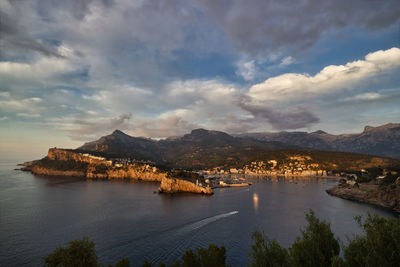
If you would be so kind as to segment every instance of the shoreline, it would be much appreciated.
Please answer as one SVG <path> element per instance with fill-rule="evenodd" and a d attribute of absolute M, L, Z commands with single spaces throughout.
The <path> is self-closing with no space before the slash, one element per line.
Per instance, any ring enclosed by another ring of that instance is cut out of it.
<path fill-rule="evenodd" d="M 393 188 L 391 185 L 387 186 L 383 186 L 372 184 L 360 184 L 359 187 L 346 185 L 344 186 L 336 186 L 324 191 L 331 196 L 338 197 L 346 200 L 355 201 L 361 203 L 366 203 L 396 212 L 398 214 L 400 214 L 400 185 L 395 185 Z"/>
<path fill-rule="evenodd" d="M 218 174 L 214 175 L 208 175 L 204 177 L 219 177 L 217 178 L 224 177 L 234 177 L 232 178 L 240 177 L 252 179 L 253 178 L 273 178 L 280 179 L 278 178 L 289 179 L 294 179 L 292 178 L 299 179 L 334 179 L 339 179 L 344 177 L 336 176 L 315 176 L 295 175 L 283 175 L 285 174 L 279 175 L 258 174 Z"/>

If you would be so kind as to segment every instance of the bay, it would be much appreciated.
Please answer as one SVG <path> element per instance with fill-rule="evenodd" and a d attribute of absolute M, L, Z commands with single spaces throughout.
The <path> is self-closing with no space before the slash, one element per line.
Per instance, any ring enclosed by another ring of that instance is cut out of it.
<path fill-rule="evenodd" d="M 162 260 L 167 263 L 179 258 L 186 249 L 204 247 L 210 244 L 223 245 L 227 248 L 227 263 L 233 266 L 243 266 L 248 263 L 251 241 L 251 233 L 255 230 L 261 230 L 271 238 L 276 238 L 284 247 L 289 247 L 306 223 L 304 213 L 313 208 L 318 217 L 329 221 L 334 232 L 342 241 L 346 242 L 346 236 L 360 233 L 360 229 L 354 220 L 354 216 L 375 213 L 385 217 L 398 216 L 394 213 L 370 205 L 353 202 L 330 196 L 324 191 L 337 183 L 334 179 L 289 180 L 281 179 L 252 179 L 253 185 L 247 188 L 234 188 L 216 189 L 214 196 L 204 196 L 188 194 L 172 195 L 162 195 L 154 193 L 158 187 L 157 183 L 114 181 L 88 181 L 81 179 L 66 177 L 38 177 L 26 172 L 14 170 L 17 161 L 0 162 L 0 266 L 43 266 L 42 258 L 59 246 L 63 246 L 71 240 L 86 237 L 95 241 L 100 262 L 106 264 L 114 263 L 123 257 L 129 258 L 132 265 L 141 265 L 145 259 L 156 264 Z"/>

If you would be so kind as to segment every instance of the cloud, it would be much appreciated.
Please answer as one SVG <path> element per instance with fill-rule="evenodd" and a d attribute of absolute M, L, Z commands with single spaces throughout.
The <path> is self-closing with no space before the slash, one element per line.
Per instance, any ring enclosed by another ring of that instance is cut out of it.
<path fill-rule="evenodd" d="M 364 60 L 359 60 L 348 63 L 344 65 L 331 65 L 326 67 L 314 76 L 307 74 L 289 73 L 276 76 L 268 79 L 261 83 L 252 86 L 249 90 L 249 95 L 258 101 L 276 102 L 297 101 L 315 97 L 327 94 L 331 94 L 346 90 L 350 90 L 366 82 L 370 79 L 379 76 L 392 72 L 400 67 L 400 49 L 395 47 L 384 51 L 379 51 L 368 54 Z"/>
<path fill-rule="evenodd" d="M 279 63 L 279 67 L 284 67 L 294 64 L 296 61 L 293 57 L 289 56 L 284 58 L 283 58 L 280 64 Z"/>
<path fill-rule="evenodd" d="M 5 93 L 3 97 L 0 96 L 0 112 L 3 113 L 8 113 L 13 114 L 11 113 L 16 113 L 20 114 L 20 117 L 27 117 L 29 116 L 38 117 L 37 115 L 45 109 L 43 106 L 42 99 L 35 97 L 26 98 L 18 99 L 12 98 L 11 96 L 7 96 Z"/>
<path fill-rule="evenodd" d="M 326 105 L 334 106 L 344 102 L 378 99 L 380 92 L 363 92 L 358 89 L 353 92 L 351 88 L 363 83 L 376 76 L 382 77 L 394 70 L 398 67 L 400 49 L 394 48 L 384 51 L 378 51 L 367 55 L 364 60 L 359 60 L 338 66 L 327 66 L 314 76 L 303 74 L 293 74 L 289 73 L 270 78 L 264 82 L 246 88 L 221 80 L 199 80 L 173 81 L 165 85 L 164 89 L 158 94 L 135 87 L 114 87 L 115 91 L 100 91 L 88 97 L 87 101 L 92 101 L 102 107 L 114 112 L 124 112 L 137 110 L 129 121 L 123 124 L 124 129 L 135 135 L 160 138 L 172 135 L 179 135 L 198 127 L 234 132 L 254 131 L 271 127 L 278 130 L 284 130 L 310 128 L 324 121 L 327 115 L 321 116 L 321 109 L 325 109 L 323 102 L 314 102 L 317 97 L 323 98 L 329 96 L 329 101 L 325 101 Z M 85 138 L 90 134 L 98 132 L 112 131 L 106 118 L 97 123 L 87 125 L 79 121 L 79 131 L 75 131 Z M 345 85 L 347 96 L 343 102 L 343 95 L 332 97 L 338 90 L 342 90 Z M 151 110 L 159 115 L 148 116 Z M 348 107 L 344 106 L 343 111 Z"/>
<path fill-rule="evenodd" d="M 253 0 L 249 1 L 245 0 L 219 1 L 209 0 L 197 0 L 205 9 L 207 14 L 211 16 L 232 41 L 237 49 L 253 55 L 263 54 L 278 50 L 289 50 L 294 51 L 307 49 L 311 47 L 322 38 L 324 34 L 345 28 L 352 28 L 357 27 L 370 31 L 389 27 L 399 21 L 400 6 L 397 0 L 381 1 L 373 1 L 355 0 L 350 2 L 345 0 L 329 1 L 319 1 L 307 0 L 294 2 L 290 0 L 275 1 Z"/>
<path fill-rule="evenodd" d="M 237 65 L 238 70 L 237 70 L 236 74 L 244 78 L 245 80 L 250 81 L 254 79 L 257 73 L 257 71 L 254 60 L 246 61 L 242 61 L 242 60 L 238 62 Z"/>
<path fill-rule="evenodd" d="M 240 99 L 239 105 L 242 109 L 251 113 L 255 118 L 254 122 L 260 123 L 260 121 L 265 120 L 269 123 L 276 129 L 281 130 L 292 129 L 296 129 L 308 127 L 313 124 L 317 123 L 321 120 L 315 115 L 303 108 L 299 107 L 292 108 L 288 109 L 280 108 L 273 108 L 263 105 L 257 104 L 253 104 L 250 97 L 245 96 Z"/>
<path fill-rule="evenodd" d="M 73 140 L 88 141 L 98 138 L 103 135 L 107 135 L 117 129 L 123 130 L 125 132 L 134 136 L 139 136 L 155 138 L 163 138 L 173 136 L 180 136 L 196 128 L 199 128 L 199 124 L 191 123 L 178 116 L 164 116 L 156 118 L 140 119 L 133 119 L 131 114 L 122 114 L 115 118 L 104 118 L 95 120 L 85 119 L 75 119 L 70 125 L 58 124 L 60 127 L 69 132 L 70 136 Z"/>
<path fill-rule="evenodd" d="M 159 118 L 152 120 L 138 120 L 133 123 L 133 128 L 130 132 L 136 136 L 142 136 L 154 138 L 162 138 L 174 136 L 181 136 L 191 131 L 192 130 L 200 127 L 198 124 L 189 122 L 185 120 L 178 116 L 171 116 L 164 118 Z"/>
<path fill-rule="evenodd" d="M 79 71 L 79 67 L 76 66 L 69 61 L 67 61 L 61 58 L 47 57 L 40 57 L 33 61 L 26 63 L 6 61 L 0 61 L 0 78 L 2 81 L 2 88 L 11 90 L 20 89 L 24 90 L 25 88 L 39 87 L 43 88 L 52 85 L 68 84 L 68 82 L 63 80 L 63 75 L 67 75 Z M 71 79 L 65 79 L 68 80 L 70 85 Z"/>
<path fill-rule="evenodd" d="M 40 114 L 24 113 L 18 113 L 15 115 L 19 117 L 34 118 L 38 118 L 42 116 Z"/>
<path fill-rule="evenodd" d="M 129 121 L 133 114 L 122 114 L 115 118 L 96 120 L 92 120 L 74 119 L 73 126 L 65 129 L 69 134 L 72 140 L 78 140 L 87 141 L 92 139 L 97 138 L 101 135 L 108 134 L 117 129 L 123 130 L 131 128 L 130 127 Z"/>
<path fill-rule="evenodd" d="M 17 10 L 13 9 L 12 14 L 8 14 L 0 9 L 0 16 L 1 20 L 0 27 L 0 47 L 3 47 L 0 51 L 0 56 L 15 56 L 18 52 L 21 53 L 33 51 L 48 56 L 62 57 L 55 48 L 49 45 L 44 44 L 39 40 L 36 39 L 29 34 L 20 23 L 20 17 Z M 6 6 L 8 2 L 6 0 L 2 5 Z M 11 9 L 9 5 L 8 7 L 9 11 Z"/>
<path fill-rule="evenodd" d="M 353 96 L 344 98 L 341 100 L 347 102 L 351 101 L 355 101 L 376 100 L 382 98 L 382 95 L 378 93 L 362 93 L 364 94 L 360 94 Z"/>

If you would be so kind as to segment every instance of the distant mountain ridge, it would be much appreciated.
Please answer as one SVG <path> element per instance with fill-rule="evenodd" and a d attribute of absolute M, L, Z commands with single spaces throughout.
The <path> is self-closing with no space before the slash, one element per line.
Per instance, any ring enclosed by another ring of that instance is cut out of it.
<path fill-rule="evenodd" d="M 176 168 L 205 169 L 219 167 L 229 168 L 234 167 L 241 167 L 254 161 L 260 161 L 277 160 L 284 163 L 289 158 L 297 156 L 311 157 L 313 161 L 323 165 L 328 169 L 339 168 L 348 168 L 357 169 L 356 166 L 368 166 L 369 162 L 382 160 L 374 156 L 349 153 L 333 152 L 334 148 L 338 149 L 349 144 L 356 144 L 363 149 L 361 153 L 368 153 L 372 147 L 363 147 L 367 142 L 377 144 L 373 140 L 379 137 L 379 140 L 387 138 L 393 139 L 393 134 L 379 131 L 372 127 L 367 127 L 363 135 L 331 135 L 321 131 L 310 133 L 297 132 L 289 133 L 285 132 L 279 133 L 256 133 L 233 136 L 220 131 L 211 131 L 203 129 L 196 129 L 183 136 L 158 140 L 130 136 L 118 130 L 93 142 L 89 142 L 75 150 L 81 152 L 87 152 L 112 158 L 133 158 L 137 160 L 149 160 L 155 162 L 159 167 Z M 396 126 L 387 127 L 388 131 L 394 131 L 398 134 Z M 393 150 L 385 150 L 381 150 L 385 152 L 393 152 Z"/>
<path fill-rule="evenodd" d="M 329 151 L 333 151 L 350 152 L 375 155 L 387 157 L 400 158 L 400 123 L 391 123 L 376 127 L 365 126 L 363 133 L 353 134 L 347 134 L 333 135 L 320 130 L 312 133 L 302 132 L 280 132 L 274 133 L 270 132 L 252 133 L 247 133 L 238 135 L 234 135 L 238 137 L 248 137 L 264 141 L 276 141 L 307 149 L 313 149 Z"/>
<path fill-rule="evenodd" d="M 93 152 L 104 155 L 120 157 L 133 157 L 140 160 L 149 160 L 170 166 L 181 167 L 208 167 L 211 161 L 218 165 L 225 165 L 227 160 L 232 164 L 239 163 L 241 159 L 246 158 L 255 153 L 259 153 L 272 150 L 293 148 L 293 146 L 274 141 L 265 141 L 244 137 L 235 137 L 223 132 L 217 131 L 211 131 L 203 129 L 196 129 L 181 137 L 169 138 L 162 140 L 155 140 L 144 138 L 130 136 L 116 129 L 111 135 L 103 136 L 98 140 L 86 143 L 77 149 L 78 151 Z"/>

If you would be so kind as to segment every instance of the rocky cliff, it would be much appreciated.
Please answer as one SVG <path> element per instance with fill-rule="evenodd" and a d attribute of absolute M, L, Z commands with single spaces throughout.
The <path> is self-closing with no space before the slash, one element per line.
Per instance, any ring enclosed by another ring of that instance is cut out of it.
<path fill-rule="evenodd" d="M 162 181 L 161 179 L 161 184 L 158 190 L 161 193 L 171 193 L 188 192 L 209 195 L 213 194 L 213 190 L 209 187 L 204 187 L 196 184 L 189 181 L 180 179 L 163 177 Z"/>
<path fill-rule="evenodd" d="M 85 177 L 86 175 L 87 174 L 83 171 L 65 170 L 58 170 L 54 168 L 51 168 L 43 166 L 39 164 L 35 164 L 37 165 L 32 166 L 30 170 L 33 174 L 39 175 L 52 176 L 62 176 L 81 177 Z"/>
<path fill-rule="evenodd" d="M 111 168 L 102 173 L 96 172 L 96 168 L 88 168 L 85 177 L 89 179 L 128 179 L 148 181 L 154 181 L 159 182 L 166 176 L 166 172 L 153 171 L 153 169 L 149 169 L 144 166 L 127 166 L 125 167 L 115 168 Z"/>
<path fill-rule="evenodd" d="M 326 190 L 328 194 L 345 199 L 371 204 L 382 207 L 387 208 L 400 213 L 400 183 L 389 185 L 361 184 L 357 186 L 347 185 L 336 186 L 330 189 Z"/>
<path fill-rule="evenodd" d="M 101 157 L 91 156 L 93 155 L 79 153 L 69 150 L 53 148 L 49 150 L 47 157 L 44 158 L 29 165 L 29 168 L 25 168 L 24 170 L 30 171 L 34 174 L 52 176 L 67 176 L 84 177 L 88 179 L 126 179 L 150 181 L 155 181 L 160 182 L 166 174 L 155 167 L 147 164 L 143 164 L 135 163 L 115 166 L 112 162 Z"/>
<path fill-rule="evenodd" d="M 99 165 L 112 165 L 112 162 L 105 160 L 105 158 L 95 156 L 87 154 L 78 153 L 72 150 L 64 149 L 50 148 L 48 152 L 47 159 L 51 160 L 72 161 L 88 163 L 88 164 Z"/>

